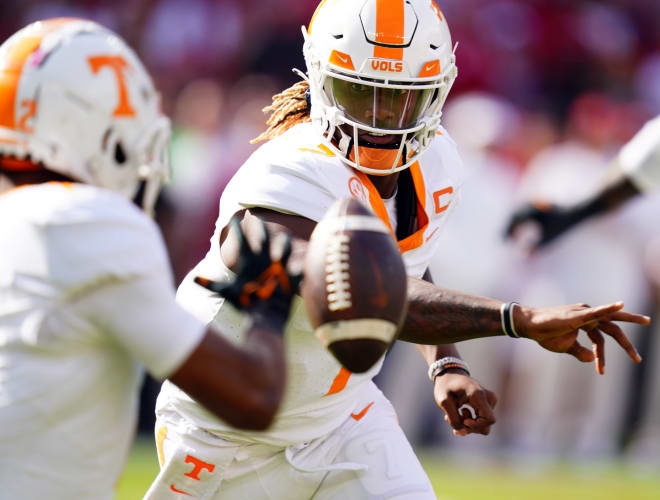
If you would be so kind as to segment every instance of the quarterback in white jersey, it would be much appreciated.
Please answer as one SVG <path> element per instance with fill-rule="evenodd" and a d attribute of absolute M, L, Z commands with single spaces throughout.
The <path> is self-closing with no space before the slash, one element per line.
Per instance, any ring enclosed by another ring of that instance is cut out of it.
<path fill-rule="evenodd" d="M 237 349 L 177 305 L 167 253 L 156 224 L 131 201 L 143 184 L 143 208 L 150 212 L 168 168 L 166 150 L 169 138 L 169 121 L 160 113 L 158 93 L 138 59 L 120 38 L 93 22 L 77 19 L 54 19 L 29 25 L 0 46 L 0 176 L 14 188 L 0 192 L 0 492 L 1 498 L 109 500 L 114 497 L 114 488 L 134 437 L 139 389 L 145 367 L 156 378 L 170 377 L 218 415 L 239 427 L 261 429 L 269 425 L 283 390 L 282 313 L 263 314 L 251 325 L 250 349 Z M 272 375 L 257 375 L 256 369 L 272 370 Z M 237 369 L 246 371 L 239 380 L 233 379 Z M 283 297 L 275 293 L 261 304 Z M 293 295 L 282 301 L 288 306 Z M 230 286 L 240 283 L 241 275 Z"/>
<path fill-rule="evenodd" d="M 506 232 L 510 237 L 517 238 L 522 227 L 532 225 L 537 236 L 532 242 L 533 247 L 542 247 L 576 225 L 593 216 L 615 210 L 627 201 L 632 199 L 643 193 L 652 193 L 660 190 L 660 115 L 647 122 L 628 143 L 623 146 L 614 159 L 600 189 L 586 200 L 570 206 L 559 206 L 541 202 L 528 203 L 515 210 Z"/>
<path fill-rule="evenodd" d="M 235 230 L 226 224 L 236 215 L 247 233 L 264 221 L 273 232 L 288 230 L 294 237 L 293 263 L 299 264 L 311 232 L 331 204 L 339 198 L 354 197 L 364 202 L 391 230 L 398 243 L 408 273 L 409 309 L 399 339 L 417 343 L 429 364 L 437 401 L 456 433 L 489 433 L 496 397 L 472 378 L 452 346 L 440 345 L 473 338 L 505 334 L 532 338 L 548 349 L 573 355 L 586 362 L 596 356 L 577 342 L 578 329 L 585 326 L 600 344 L 600 328 L 611 332 L 637 362 L 635 350 L 612 320 L 647 322 L 648 318 L 620 311 L 622 303 L 590 308 L 582 304 L 539 309 L 443 290 L 422 279 L 437 247 L 439 231 L 454 206 L 461 180 L 460 161 L 454 144 L 439 123 L 442 106 L 456 74 L 452 44 L 445 18 L 432 0 L 338 0 L 321 2 L 308 28 L 303 30 L 308 77 L 275 97 L 268 129 L 259 139 L 270 139 L 241 168 L 222 193 L 219 216 L 209 252 L 182 283 L 176 297 L 183 306 L 204 321 L 215 323 L 234 341 L 240 341 L 246 322 L 220 299 L 195 287 L 191 277 L 201 274 L 220 281 L 232 278 Z M 284 400 L 272 426 L 264 432 L 242 432 L 207 412 L 183 391 L 166 382 L 157 401 L 156 443 L 161 459 L 161 472 L 145 497 L 150 500 L 191 496 L 202 499 L 361 499 L 374 498 L 427 499 L 436 498 L 428 479 L 399 426 L 393 409 L 371 380 L 382 366 L 382 360 L 364 374 L 352 374 L 340 365 L 314 335 L 302 302 L 296 301 L 285 331 L 288 376 Z M 192 448 L 202 465 L 184 460 Z M 458 411 L 463 404 L 472 405 L 476 415 Z"/>

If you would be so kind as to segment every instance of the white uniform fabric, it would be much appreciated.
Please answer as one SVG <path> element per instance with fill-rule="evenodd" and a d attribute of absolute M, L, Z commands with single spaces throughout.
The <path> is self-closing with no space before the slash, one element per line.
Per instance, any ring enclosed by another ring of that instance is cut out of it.
<path fill-rule="evenodd" d="M 14 189 L 0 196 L 0 482 L 3 498 L 108 499 L 114 496 L 113 490 L 133 438 L 142 364 L 156 377 L 165 377 L 174 371 L 200 341 L 205 330 L 204 325 L 176 305 L 166 252 L 156 225 L 124 197 L 88 185 L 51 183 Z"/>
<path fill-rule="evenodd" d="M 363 182 L 366 178 L 345 165 L 322 144 L 310 124 L 300 124 L 264 145 L 251 156 L 226 187 L 220 202 L 220 213 L 209 252 L 184 280 L 178 291 L 177 300 L 198 318 L 218 325 L 229 339 L 239 343 L 247 327 L 247 321 L 231 307 L 226 307 L 221 299 L 193 283 L 193 277 L 198 276 L 219 280 L 227 280 L 231 273 L 222 262 L 219 245 L 220 233 L 235 213 L 250 207 L 263 207 L 277 211 L 299 215 L 317 221 L 321 219 L 330 205 L 339 198 L 354 196 L 374 208 L 381 201 L 376 191 Z M 344 369 L 316 338 L 307 317 L 302 299 L 298 298 L 294 303 L 285 334 L 287 365 L 287 385 L 284 400 L 272 426 L 266 432 L 246 432 L 235 429 L 215 417 L 171 383 L 165 382 L 157 401 L 157 416 L 176 414 L 194 428 L 203 429 L 217 437 L 233 443 L 258 444 L 290 449 L 327 436 L 339 428 L 356 409 L 356 401 L 382 367 L 382 359 L 365 374 L 352 374 Z M 456 201 L 462 173 L 460 160 L 453 142 L 443 130 L 416 166 L 411 167 L 419 200 L 428 219 L 427 225 L 399 244 L 409 276 L 422 277 L 437 247 L 439 232 Z M 383 205 L 381 210 L 390 217 L 390 225 L 395 224 L 394 211 Z M 170 485 L 160 484 L 165 490 Z"/>
<path fill-rule="evenodd" d="M 647 122 L 627 144 L 621 149 L 618 159 L 621 167 L 637 188 L 644 192 L 651 191 L 656 191 L 660 189 L 660 116 Z"/>
<path fill-rule="evenodd" d="M 181 499 L 188 496 L 201 500 L 220 498 L 235 500 L 272 500 L 276 499 L 297 500 L 354 500 L 395 498 L 399 500 L 430 500 L 436 498 L 429 481 L 399 425 L 394 409 L 373 383 L 369 381 L 354 398 L 356 410 L 346 417 L 339 427 L 319 438 L 284 449 L 266 444 L 246 443 L 225 440 L 194 426 L 176 411 L 160 410 L 156 426 L 156 437 L 159 456 L 162 466 L 160 474 L 146 495 L 145 500 Z"/>

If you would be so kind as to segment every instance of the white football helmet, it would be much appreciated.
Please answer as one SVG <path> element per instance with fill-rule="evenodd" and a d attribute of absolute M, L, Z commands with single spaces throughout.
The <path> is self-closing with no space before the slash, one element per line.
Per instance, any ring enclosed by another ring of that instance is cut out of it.
<path fill-rule="evenodd" d="M 303 50 L 309 77 L 311 109 L 311 119 L 331 149 L 347 164 L 368 174 L 385 175 L 405 169 L 415 162 L 432 141 L 440 124 L 442 106 L 457 75 L 454 52 L 448 26 L 442 13 L 433 0 L 323 0 L 318 7 L 307 30 L 303 27 L 305 41 Z M 385 145 L 372 138 L 391 134 L 400 136 L 399 140 Z M 369 134 L 373 140 L 364 139 Z"/>
<path fill-rule="evenodd" d="M 2 168 L 26 169 L 35 164 L 78 181 L 112 190 L 132 199 L 144 181 L 143 208 L 150 213 L 162 184 L 169 175 L 169 152 L 170 122 L 160 111 L 160 98 L 149 75 L 136 55 L 118 36 L 94 22 L 80 19 L 61 18 L 37 22 L 21 29 L 0 46 L 0 155 L 10 160 Z"/>

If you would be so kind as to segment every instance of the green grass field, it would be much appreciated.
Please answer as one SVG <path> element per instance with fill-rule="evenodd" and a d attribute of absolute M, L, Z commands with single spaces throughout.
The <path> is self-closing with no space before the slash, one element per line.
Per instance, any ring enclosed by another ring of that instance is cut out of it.
<path fill-rule="evenodd" d="M 460 465 L 441 458 L 435 458 L 429 453 L 419 454 L 440 500 L 660 500 L 660 472 L 657 467 L 654 475 L 649 472 L 645 474 L 636 473 L 630 466 L 615 463 L 588 465 L 583 463 L 572 466 L 566 463 L 553 465 L 529 464 L 510 464 L 505 466 L 485 465 Z M 117 500 L 140 500 L 158 471 L 157 460 L 152 442 L 145 440 L 136 443 L 119 485 Z"/>

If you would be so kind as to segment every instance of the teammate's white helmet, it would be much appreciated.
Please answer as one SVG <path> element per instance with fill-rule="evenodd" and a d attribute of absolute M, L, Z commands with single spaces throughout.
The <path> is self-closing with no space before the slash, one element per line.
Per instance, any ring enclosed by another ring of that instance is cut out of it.
<path fill-rule="evenodd" d="M 323 0 L 317 9 L 307 30 L 303 29 L 305 42 L 303 50 L 309 76 L 312 120 L 332 150 L 351 166 L 370 174 L 385 175 L 408 168 L 430 144 L 439 126 L 442 107 L 457 73 L 449 29 L 442 13 L 433 0 Z M 401 140 L 389 145 L 390 155 L 375 155 L 380 161 L 364 161 L 370 150 L 384 150 L 383 146 L 358 139 L 359 134 L 365 135 L 397 134 Z"/>
<path fill-rule="evenodd" d="M 141 182 L 145 182 L 143 208 L 149 212 L 152 208 L 163 181 L 169 174 L 169 154 L 170 122 L 160 111 L 160 98 L 149 75 L 136 55 L 118 36 L 94 22 L 78 19 L 61 18 L 37 22 L 21 29 L 0 46 L 0 155 L 9 159 L 2 168 L 10 168 L 14 159 L 15 169 L 23 170 L 34 164 L 70 177 L 75 180 L 116 191 L 130 198 L 136 195 Z"/>

